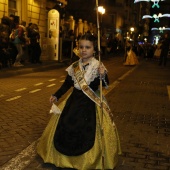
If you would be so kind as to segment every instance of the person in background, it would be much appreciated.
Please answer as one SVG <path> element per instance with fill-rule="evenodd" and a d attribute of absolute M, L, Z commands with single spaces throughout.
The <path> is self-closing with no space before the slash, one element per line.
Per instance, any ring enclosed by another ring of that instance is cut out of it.
<path fill-rule="evenodd" d="M 101 38 L 101 47 L 102 55 L 105 56 L 106 55 L 107 45 L 107 39 L 106 34 L 103 34 Z"/>
<path fill-rule="evenodd" d="M 124 61 L 126 61 L 127 55 L 131 48 L 130 40 L 129 42 L 128 39 L 126 39 L 125 44 L 125 48 Z"/>
<path fill-rule="evenodd" d="M 160 59 L 161 49 L 161 41 L 159 39 L 158 45 L 157 43 L 156 48 L 154 54 L 154 59 L 158 59 L 159 60 Z"/>
<path fill-rule="evenodd" d="M 168 50 L 169 52 L 170 45 L 170 41 L 168 33 L 165 33 L 163 40 L 162 39 L 161 52 L 159 62 L 159 66 L 161 66 L 163 64 L 165 67 L 167 63 Z"/>
<path fill-rule="evenodd" d="M 11 62 L 9 47 L 9 43 L 10 27 L 10 21 L 9 17 L 4 16 L 1 20 L 0 27 L 0 68 L 5 68 L 10 66 Z"/>
<path fill-rule="evenodd" d="M 99 89 L 100 81 L 100 75 L 102 79 L 102 85 L 107 88 L 109 82 L 106 67 L 94 57 L 96 42 L 96 38 L 90 34 L 85 34 L 80 37 L 79 42 L 79 51 L 81 58 L 72 64 L 66 69 L 67 73 L 65 81 L 62 85 L 50 98 L 50 102 L 51 104 L 58 101 L 70 88 L 73 88 L 72 92 L 68 95 L 64 101 L 60 103 L 58 107 L 61 111 L 61 114 L 53 114 L 44 132 L 37 145 L 37 153 L 43 158 L 44 162 L 52 163 L 57 167 L 83 170 L 94 169 L 102 169 L 103 164 L 102 161 L 102 153 L 105 152 L 104 169 L 114 169 L 118 160 L 118 154 L 121 154 L 119 139 L 116 127 L 113 121 L 113 116 L 105 99 L 103 96 L 103 108 L 100 107 L 100 93 Z M 103 129 L 103 133 L 101 133 L 102 127 Z"/>
<path fill-rule="evenodd" d="M 13 39 L 10 38 L 12 34 L 12 32 L 13 34 L 15 29 L 15 25 L 14 21 L 15 15 L 11 14 L 9 17 L 10 21 L 10 26 L 9 24 L 10 29 L 9 40 L 9 48 L 11 61 L 12 67 L 15 62 L 16 58 L 16 57 L 18 53 L 18 51 L 14 43 L 13 44 Z"/>
<path fill-rule="evenodd" d="M 24 53 L 23 50 L 23 45 L 25 42 L 25 38 L 24 31 L 23 27 L 19 24 L 19 17 L 15 16 L 14 17 L 14 22 L 15 26 L 11 33 L 10 38 L 12 42 L 15 46 L 17 50 L 18 53 L 17 54 L 15 61 L 13 65 L 14 67 L 23 66 L 23 64 L 21 64 L 22 57 Z"/>
<path fill-rule="evenodd" d="M 26 22 L 25 21 L 21 21 L 20 27 L 21 26 L 23 28 L 24 32 L 24 36 L 25 40 L 23 44 L 22 43 L 23 50 L 23 54 L 24 52 L 22 59 L 23 64 L 26 60 L 27 62 L 29 57 L 28 56 L 28 46 L 29 38 L 27 36 Z"/>
<path fill-rule="evenodd" d="M 133 51 L 131 43 L 130 43 L 128 40 L 126 45 L 127 47 L 127 52 L 126 50 L 127 55 L 126 59 L 124 63 L 124 65 L 130 65 L 131 66 L 139 64 L 138 58 L 137 57 L 134 51 Z"/>
<path fill-rule="evenodd" d="M 39 29 L 37 24 L 30 23 L 28 28 L 27 29 L 27 37 L 29 38 L 30 42 L 29 46 L 30 62 L 33 63 L 37 63 L 41 64 L 42 62 L 40 60 L 41 53 L 40 40 L 40 36 Z"/>

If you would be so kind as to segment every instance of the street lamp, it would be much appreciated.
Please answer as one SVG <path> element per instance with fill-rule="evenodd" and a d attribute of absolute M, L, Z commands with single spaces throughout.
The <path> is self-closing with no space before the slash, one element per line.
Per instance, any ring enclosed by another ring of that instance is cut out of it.
<path fill-rule="evenodd" d="M 134 32 L 134 27 L 132 27 L 130 28 L 131 34 Z"/>
<path fill-rule="evenodd" d="M 102 14 L 102 16 L 105 12 L 105 8 L 102 7 L 104 6 L 99 6 L 98 8 L 98 12 Z"/>
<path fill-rule="evenodd" d="M 105 8 L 102 7 L 104 6 L 98 6 L 98 11 L 101 15 L 101 22 L 100 20 L 101 24 L 101 29 L 102 27 L 102 15 L 105 14 Z M 101 31 L 102 33 L 102 30 Z"/>
<path fill-rule="evenodd" d="M 134 27 L 132 27 L 130 28 L 131 34 L 131 38 L 133 41 L 134 36 L 133 38 Z"/>

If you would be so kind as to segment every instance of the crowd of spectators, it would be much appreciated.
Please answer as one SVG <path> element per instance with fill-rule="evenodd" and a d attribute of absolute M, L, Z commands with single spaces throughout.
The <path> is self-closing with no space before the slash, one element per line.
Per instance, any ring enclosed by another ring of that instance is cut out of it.
<path fill-rule="evenodd" d="M 5 16 L 1 19 L 0 28 L 0 68 L 13 67 L 17 67 L 24 66 L 24 62 L 39 63 L 41 63 L 40 58 L 41 52 L 41 48 L 39 43 L 40 37 L 38 26 L 37 24 L 31 23 L 26 27 L 26 22 L 20 22 L 19 16 L 11 15 L 8 17 L 9 16 Z M 29 54 L 27 56 L 26 52 L 27 53 Z"/>
<path fill-rule="evenodd" d="M 38 25 L 33 23 L 29 23 L 27 27 L 25 22 L 20 22 L 19 16 L 11 15 L 9 17 L 5 16 L 1 19 L 0 28 L 0 68 L 13 67 L 17 67 L 24 66 L 24 62 L 37 63 L 41 63 L 40 59 L 41 53 L 41 49 L 39 41 L 40 41 L 40 37 Z M 133 42 L 132 50 L 136 53 L 137 56 L 142 57 L 149 59 L 153 58 L 154 59 L 160 60 L 160 66 L 164 60 L 164 65 L 166 65 L 167 58 L 163 59 L 162 55 L 167 57 L 169 43 L 169 37 L 166 41 L 161 39 L 157 45 L 145 42 L 146 43 L 141 44 Z M 102 34 L 101 37 L 101 55 L 105 57 L 106 55 L 113 54 L 113 56 L 119 52 L 123 52 L 127 50 L 126 43 L 121 41 L 116 37 L 111 34 L 110 35 Z M 74 43 L 72 48 L 76 48 L 76 43 L 79 37 L 75 38 L 73 32 L 69 31 L 69 37 Z M 164 46 L 168 46 L 166 48 L 167 50 L 161 50 Z M 70 56 L 70 51 L 66 54 Z M 165 55 L 163 51 L 167 51 Z M 76 57 L 73 61 L 78 58 Z M 69 48 L 70 50 L 70 44 Z M 126 59 L 126 54 L 125 57 Z"/>
<path fill-rule="evenodd" d="M 157 44 L 152 44 L 148 42 L 141 43 L 137 42 L 131 42 L 132 48 L 132 49 L 138 57 L 141 57 L 146 59 L 147 60 L 151 59 L 159 62 L 159 65 L 163 65 L 166 66 L 168 54 L 170 50 L 170 39 L 167 33 L 166 33 L 162 35 L 162 36 Z M 126 52 L 128 49 L 128 45 L 125 44 L 125 56 L 124 56 L 126 59 Z"/>

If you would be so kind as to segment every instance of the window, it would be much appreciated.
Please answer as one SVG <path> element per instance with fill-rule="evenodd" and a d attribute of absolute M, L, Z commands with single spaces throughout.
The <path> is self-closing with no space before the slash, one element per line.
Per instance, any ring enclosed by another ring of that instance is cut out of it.
<path fill-rule="evenodd" d="M 17 13 L 17 4 L 16 0 L 9 0 L 8 7 L 9 12 L 8 10 L 9 16 L 11 14 L 16 15 Z"/>

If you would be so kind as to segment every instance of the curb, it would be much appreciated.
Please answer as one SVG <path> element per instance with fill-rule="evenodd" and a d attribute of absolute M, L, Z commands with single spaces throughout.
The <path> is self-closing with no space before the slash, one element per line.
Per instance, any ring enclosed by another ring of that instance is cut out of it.
<path fill-rule="evenodd" d="M 40 72 L 52 69 L 59 68 L 69 65 L 65 62 L 55 62 L 51 61 L 49 62 L 43 63 L 38 65 L 28 64 L 22 67 L 15 67 L 7 68 L 0 70 L 0 78 L 7 78 L 9 77 L 21 75 L 35 72 Z"/>

